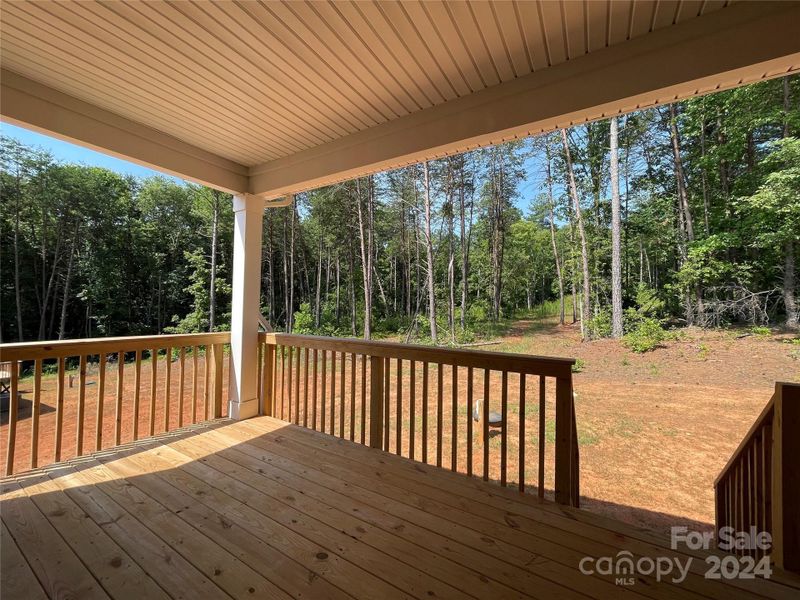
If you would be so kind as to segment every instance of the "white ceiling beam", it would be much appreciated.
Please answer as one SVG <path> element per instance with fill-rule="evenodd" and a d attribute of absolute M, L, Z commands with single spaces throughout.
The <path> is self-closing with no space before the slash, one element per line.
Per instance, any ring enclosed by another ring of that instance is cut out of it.
<path fill-rule="evenodd" d="M 319 146 L 250 168 L 250 193 L 271 199 L 362 175 L 517 137 L 600 118 L 605 116 L 777 76 L 800 70 L 800 2 L 741 2 L 727 8 L 531 74 L 347 136 Z"/>
<path fill-rule="evenodd" d="M 196 147 L 150 127 L 125 118 L 4 69 L 0 74 L 0 112 L 3 121 L 30 129 L 172 175 L 230 193 L 242 193 L 248 190 L 248 172 L 247 167 Z"/>

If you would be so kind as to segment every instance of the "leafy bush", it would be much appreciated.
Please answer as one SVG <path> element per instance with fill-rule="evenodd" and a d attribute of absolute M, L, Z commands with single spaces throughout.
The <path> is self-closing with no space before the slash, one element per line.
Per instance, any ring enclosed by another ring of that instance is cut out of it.
<path fill-rule="evenodd" d="M 471 324 L 487 323 L 490 319 L 490 311 L 488 303 L 483 300 L 478 300 L 472 303 L 471 303 L 467 311 L 467 321 Z"/>
<path fill-rule="evenodd" d="M 667 333 L 657 319 L 651 318 L 642 318 L 638 325 L 623 337 L 623 342 L 626 347 L 634 352 L 641 353 L 654 350 L 657 347 L 667 338 Z"/>
<path fill-rule="evenodd" d="M 765 337 L 771 335 L 771 331 L 769 327 L 763 326 L 753 326 L 750 330 L 752 334 L 759 336 Z"/>
<path fill-rule="evenodd" d="M 599 338 L 610 337 L 612 332 L 611 313 L 608 309 L 603 309 L 589 320 L 587 324 L 588 331 L 590 338 Z"/>
<path fill-rule="evenodd" d="M 665 310 L 665 303 L 658 295 L 656 290 L 642 283 L 637 286 L 636 295 L 636 312 L 643 317 L 662 318 Z"/>
<path fill-rule="evenodd" d="M 302 303 L 299 311 L 295 312 L 294 319 L 293 332 L 297 334 L 312 334 L 316 333 L 314 325 L 314 317 L 309 303 Z"/>

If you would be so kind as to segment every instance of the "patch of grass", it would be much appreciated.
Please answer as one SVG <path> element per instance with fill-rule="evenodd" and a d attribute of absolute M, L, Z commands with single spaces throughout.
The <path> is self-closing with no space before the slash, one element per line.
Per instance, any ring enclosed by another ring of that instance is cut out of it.
<path fill-rule="evenodd" d="M 585 368 L 586 364 L 586 363 L 583 359 L 579 358 L 577 358 L 575 364 L 572 365 L 571 369 L 573 373 L 579 373 Z"/>
<path fill-rule="evenodd" d="M 627 357 L 623 357 L 621 364 L 623 366 L 629 366 L 630 364 L 630 362 L 628 358 Z"/>
<path fill-rule="evenodd" d="M 547 420 L 545 424 L 545 440 L 549 443 L 555 443 L 555 420 Z"/>
<path fill-rule="evenodd" d="M 660 373 L 660 367 L 655 363 L 650 363 L 649 366 L 650 374 L 654 376 L 658 376 Z"/>
<path fill-rule="evenodd" d="M 701 343 L 698 349 L 698 356 L 701 360 L 706 361 L 708 357 L 712 350 L 705 344 Z"/>
<path fill-rule="evenodd" d="M 579 446 L 591 446 L 597 444 L 600 440 L 600 436 L 595 432 L 584 427 L 578 426 L 578 442 Z"/>
<path fill-rule="evenodd" d="M 639 434 L 642 430 L 642 425 L 639 421 L 627 416 L 621 416 L 611 429 L 609 433 L 623 437 L 629 438 Z"/>
<path fill-rule="evenodd" d="M 761 326 L 754 326 L 750 328 L 750 332 L 754 335 L 762 337 L 766 337 L 771 335 L 771 330 L 769 327 Z"/>

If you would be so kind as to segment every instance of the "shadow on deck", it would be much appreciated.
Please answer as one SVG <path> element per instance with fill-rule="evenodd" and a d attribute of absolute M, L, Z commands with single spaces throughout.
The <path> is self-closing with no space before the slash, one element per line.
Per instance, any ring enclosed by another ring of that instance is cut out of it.
<path fill-rule="evenodd" d="M 2 598 L 46 597 L 237 598 L 433 598 L 566 598 L 581 597 L 718 598 L 797 597 L 798 591 L 787 578 L 721 581 L 704 579 L 706 553 L 669 550 L 667 539 L 586 511 L 564 507 L 488 483 L 290 425 L 267 416 L 240 422 L 216 421 L 2 480 Z M 614 557 L 623 550 L 635 557 L 665 557 L 690 566 L 685 581 L 673 583 L 676 571 L 658 581 L 654 575 L 636 575 L 627 586 L 617 585 L 616 575 L 583 575 L 578 568 L 584 558 Z"/>

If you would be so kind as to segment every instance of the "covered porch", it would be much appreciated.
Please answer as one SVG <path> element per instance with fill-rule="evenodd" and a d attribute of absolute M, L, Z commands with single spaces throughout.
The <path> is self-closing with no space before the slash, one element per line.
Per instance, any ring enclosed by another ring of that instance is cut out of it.
<path fill-rule="evenodd" d="M 800 587 L 790 574 L 754 579 L 706 580 L 708 553 L 669 548 L 669 541 L 580 510 L 578 423 L 574 406 L 572 360 L 260 332 L 262 226 L 264 210 L 289 204 L 298 192 L 387 169 L 800 70 L 800 6 L 797 2 L 477 3 L 53 3 L 5 2 L 0 107 L 2 119 L 233 194 L 235 216 L 231 332 L 3 344 L 0 359 L 11 363 L 10 396 L 17 399 L 21 363 L 33 371 L 29 414 L 10 404 L 2 485 L 3 593 L 9 597 L 465 597 L 608 597 L 620 594 L 658 598 L 796 597 Z M 735 457 L 723 517 L 744 528 L 773 511 L 777 566 L 797 569 L 798 487 L 779 459 L 771 486 L 741 483 L 769 442 L 775 456 L 791 455 L 797 444 L 788 428 Z M 684 581 L 641 573 L 632 579 L 590 567 L 599 557 L 692 561 Z M 53 414 L 43 415 L 41 380 L 54 367 L 56 390 Z M 80 366 L 74 398 L 65 372 L 69 359 Z M 784 398 L 777 390 L 773 426 L 783 423 Z"/>

